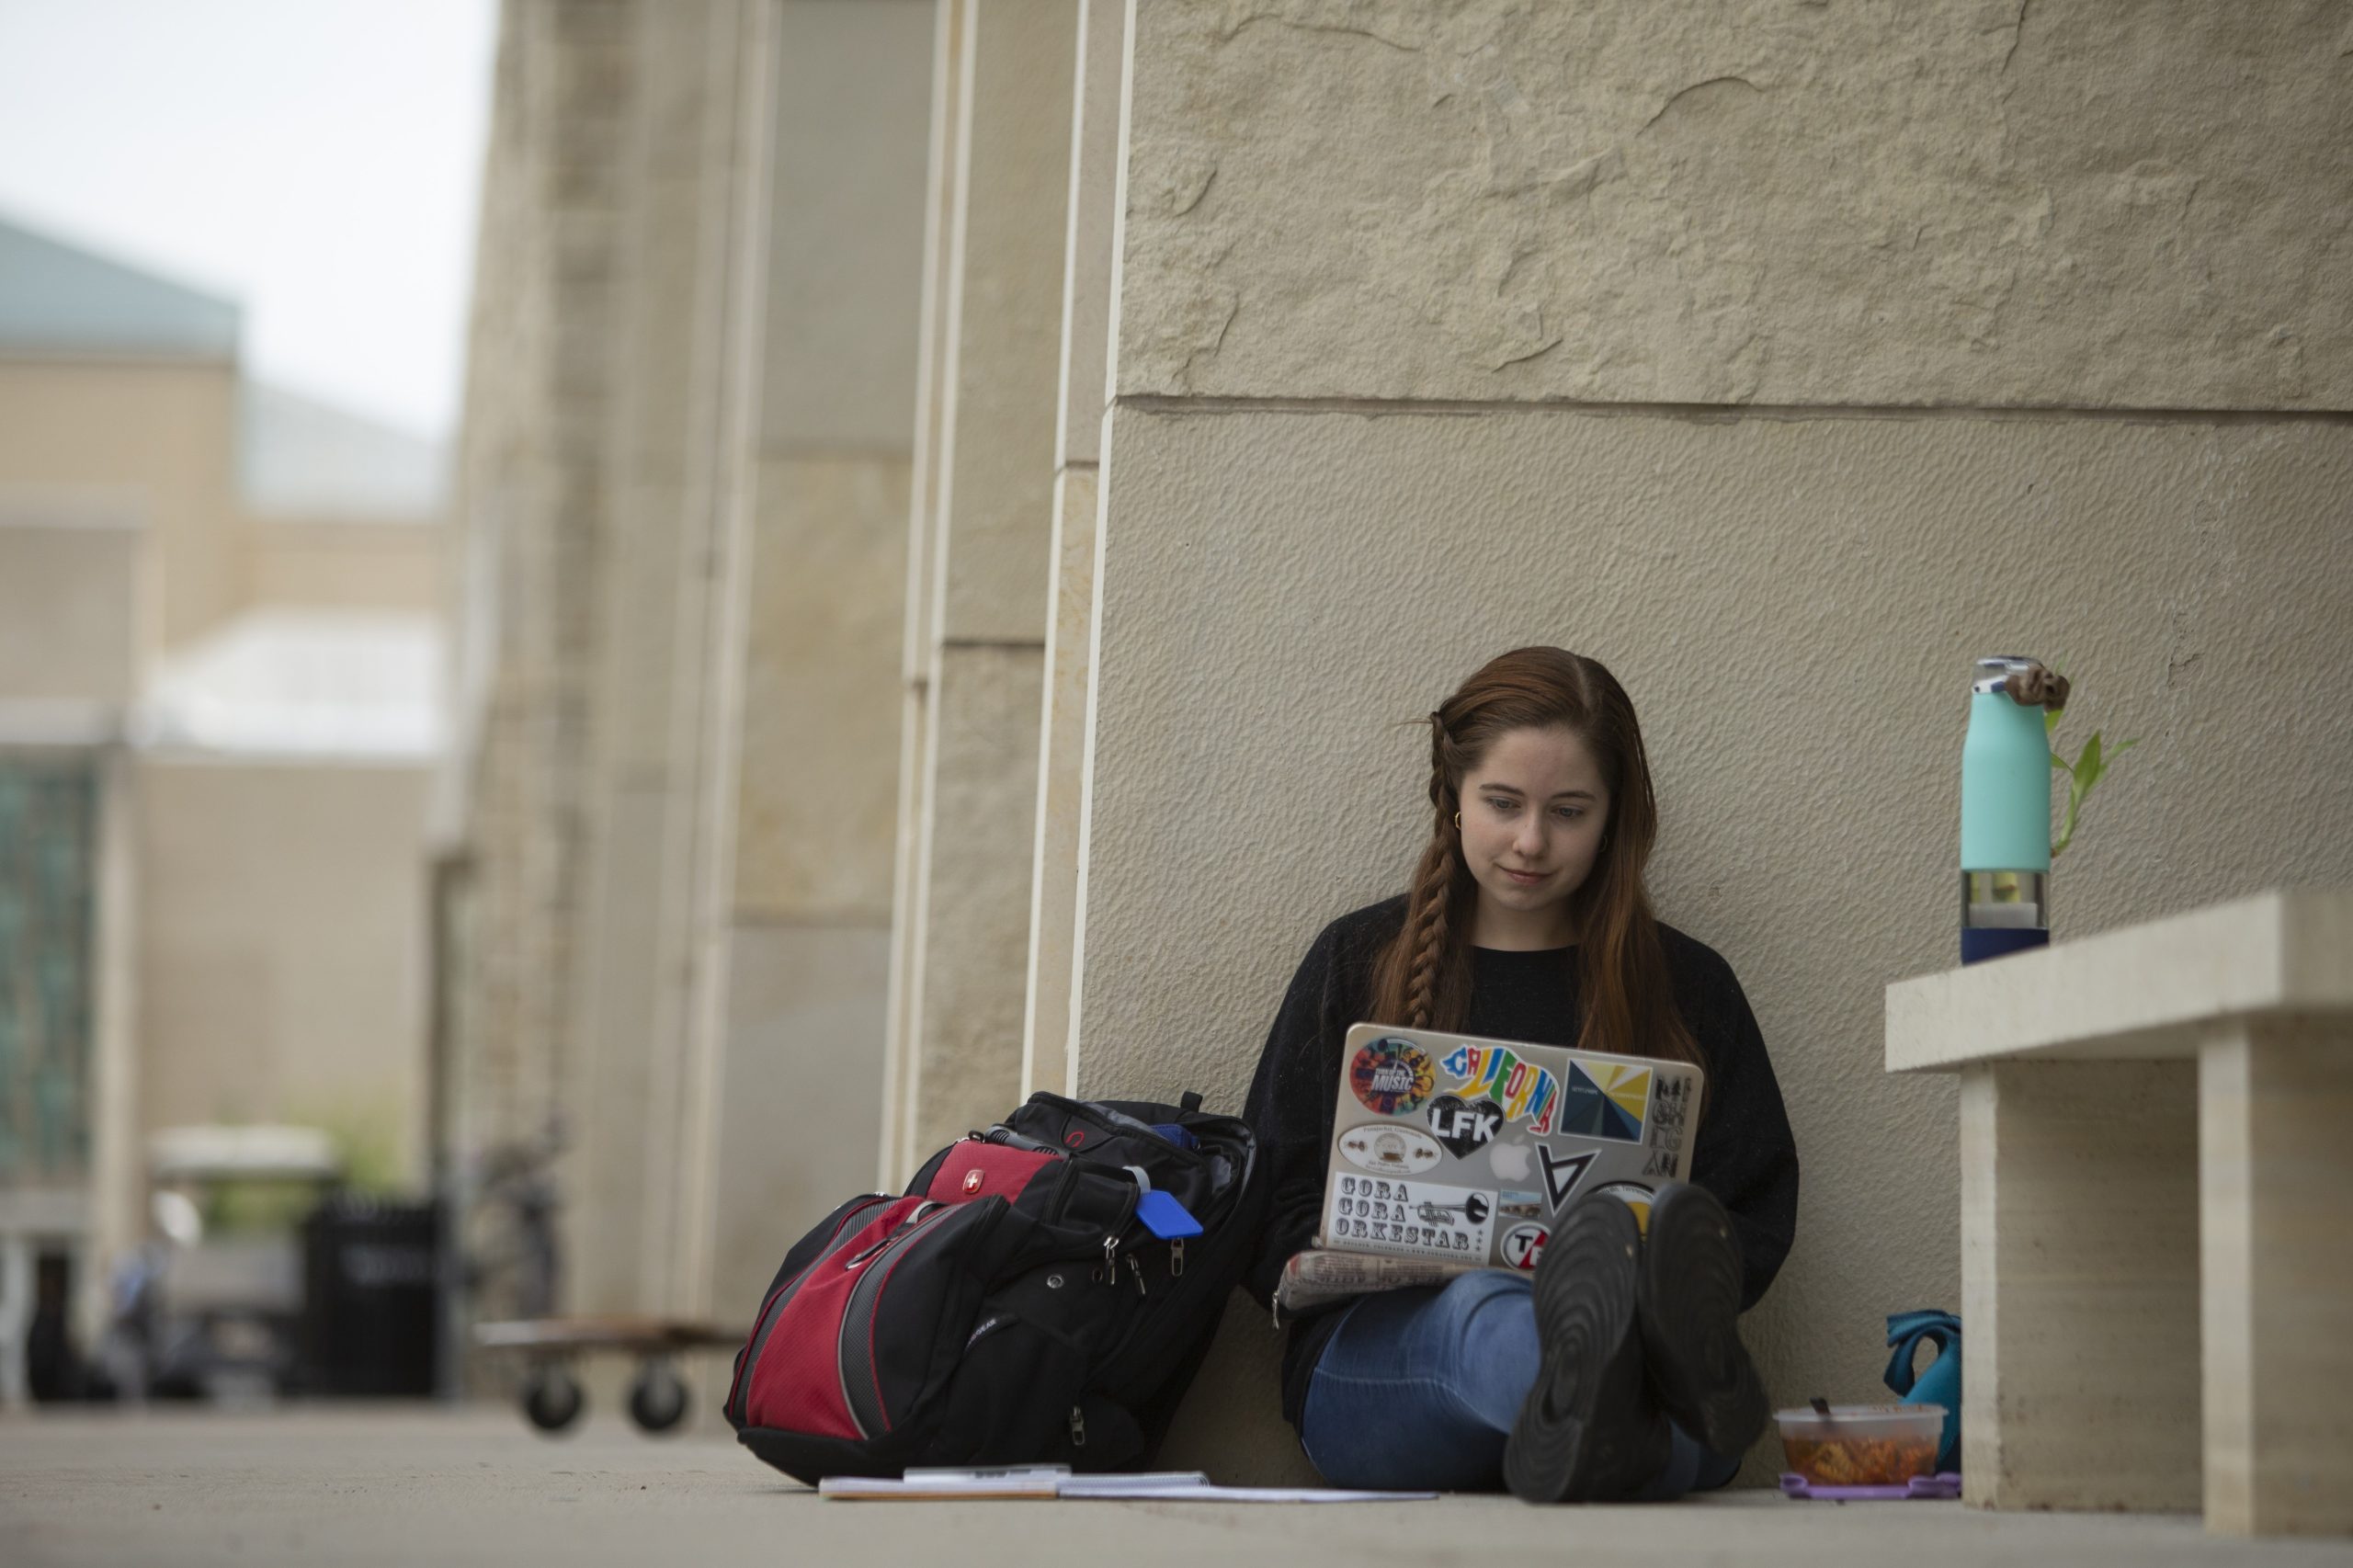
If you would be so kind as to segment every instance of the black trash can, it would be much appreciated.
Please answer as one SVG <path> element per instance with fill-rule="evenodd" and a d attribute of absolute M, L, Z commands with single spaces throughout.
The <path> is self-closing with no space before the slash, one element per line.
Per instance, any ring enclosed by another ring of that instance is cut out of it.
<path fill-rule="evenodd" d="M 340 1193 L 323 1201 L 303 1222 L 305 1287 L 301 1335 L 303 1385 L 309 1392 L 330 1397 L 429 1397 L 435 1392 L 438 1318 L 437 1282 L 439 1212 L 436 1203 L 390 1203 Z"/>

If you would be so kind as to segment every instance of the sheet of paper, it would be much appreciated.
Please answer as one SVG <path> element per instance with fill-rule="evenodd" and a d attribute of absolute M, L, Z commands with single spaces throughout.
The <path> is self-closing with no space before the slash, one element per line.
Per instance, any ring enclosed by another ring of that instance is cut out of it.
<path fill-rule="evenodd" d="M 1117 1484 L 1125 1477 L 1106 1476 L 1089 1479 L 1106 1483 L 1077 1493 L 1066 1483 L 1061 1495 L 1072 1500 L 1132 1500 L 1318 1504 L 1423 1501 L 1436 1499 L 1437 1492 L 1396 1491 L 1353 1491 L 1314 1488 L 1270 1488 L 1222 1486 L 1207 1483 L 1133 1487 Z"/>
<path fill-rule="evenodd" d="M 967 1471 L 950 1470 L 910 1471 L 905 1478 L 826 1477 L 819 1484 L 820 1496 L 840 1500 L 976 1500 L 997 1499 L 1143 1500 L 1245 1503 L 1332 1503 L 1418 1501 L 1435 1498 L 1436 1492 L 1370 1492 L 1319 1488 L 1266 1488 L 1222 1486 L 1210 1483 L 1204 1471 L 1183 1471 L 1073 1475 L 1065 1466 Z"/>
<path fill-rule="evenodd" d="M 817 1487 L 822 1497 L 842 1500 L 909 1500 L 1053 1499 L 1068 1474 L 1060 1472 L 1028 1473 L 1015 1471 L 964 1475 L 936 1474 L 905 1478 L 825 1477 Z"/>
<path fill-rule="evenodd" d="M 1059 1486 L 1059 1495 L 1065 1497 L 1103 1496 L 1116 1491 L 1119 1495 L 1157 1494 L 1175 1488 L 1201 1486 L 1210 1483 L 1206 1471 L 1170 1471 L 1132 1473 L 1100 1473 L 1065 1476 Z"/>

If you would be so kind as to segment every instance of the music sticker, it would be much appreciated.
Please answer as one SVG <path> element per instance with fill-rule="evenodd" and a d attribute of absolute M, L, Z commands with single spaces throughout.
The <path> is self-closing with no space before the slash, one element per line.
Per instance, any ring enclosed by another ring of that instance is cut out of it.
<path fill-rule="evenodd" d="M 1342 1175 L 1332 1186 L 1323 1226 L 1327 1246 L 1479 1264 L 1486 1264 L 1495 1216 L 1495 1194 L 1369 1176 Z"/>
<path fill-rule="evenodd" d="M 1358 1050 L 1349 1070 L 1349 1084 L 1358 1099 L 1370 1109 L 1383 1116 L 1406 1116 L 1422 1108 L 1436 1086 L 1435 1066 L 1427 1053 L 1408 1040 L 1392 1037 L 1374 1040 Z"/>

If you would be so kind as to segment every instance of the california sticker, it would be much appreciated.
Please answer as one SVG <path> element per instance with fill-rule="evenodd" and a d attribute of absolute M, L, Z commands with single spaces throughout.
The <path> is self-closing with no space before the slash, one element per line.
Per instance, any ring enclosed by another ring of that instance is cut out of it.
<path fill-rule="evenodd" d="M 1418 1111 L 1435 1089 L 1436 1069 L 1428 1055 L 1407 1040 L 1392 1037 L 1374 1040 L 1358 1051 L 1349 1069 L 1349 1084 L 1358 1099 L 1370 1109 L 1383 1116 L 1404 1116 Z"/>
<path fill-rule="evenodd" d="M 1485 1096 L 1501 1108 L 1507 1120 L 1528 1119 L 1529 1131 L 1540 1136 L 1552 1133 L 1558 1106 L 1559 1082 L 1550 1071 L 1522 1059 L 1506 1048 L 1467 1045 L 1458 1046 L 1441 1062 L 1449 1075 L 1460 1081 L 1460 1092 L 1468 1097 Z"/>

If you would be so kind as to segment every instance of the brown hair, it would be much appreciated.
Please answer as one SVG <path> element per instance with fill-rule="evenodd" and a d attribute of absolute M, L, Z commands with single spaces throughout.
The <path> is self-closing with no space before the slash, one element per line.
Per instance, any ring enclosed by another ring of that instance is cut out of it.
<path fill-rule="evenodd" d="M 1519 729 L 1565 727 L 1580 737 L 1608 784 L 1609 815 L 1598 857 L 1571 904 L 1580 939 L 1578 962 L 1584 1017 L 1577 1043 L 1581 1050 L 1700 1062 L 1697 1044 L 1676 1007 L 1664 947 L 1643 879 L 1657 829 L 1655 798 L 1636 715 L 1623 687 L 1600 662 L 1557 648 L 1529 647 L 1504 653 L 1480 668 L 1430 716 L 1432 830 L 1410 884 L 1404 926 L 1376 961 L 1373 995 L 1376 1021 L 1443 1031 L 1460 1030 L 1471 1006 L 1471 924 L 1478 888 L 1462 856 L 1457 817 L 1462 783 L 1501 735 Z"/>

